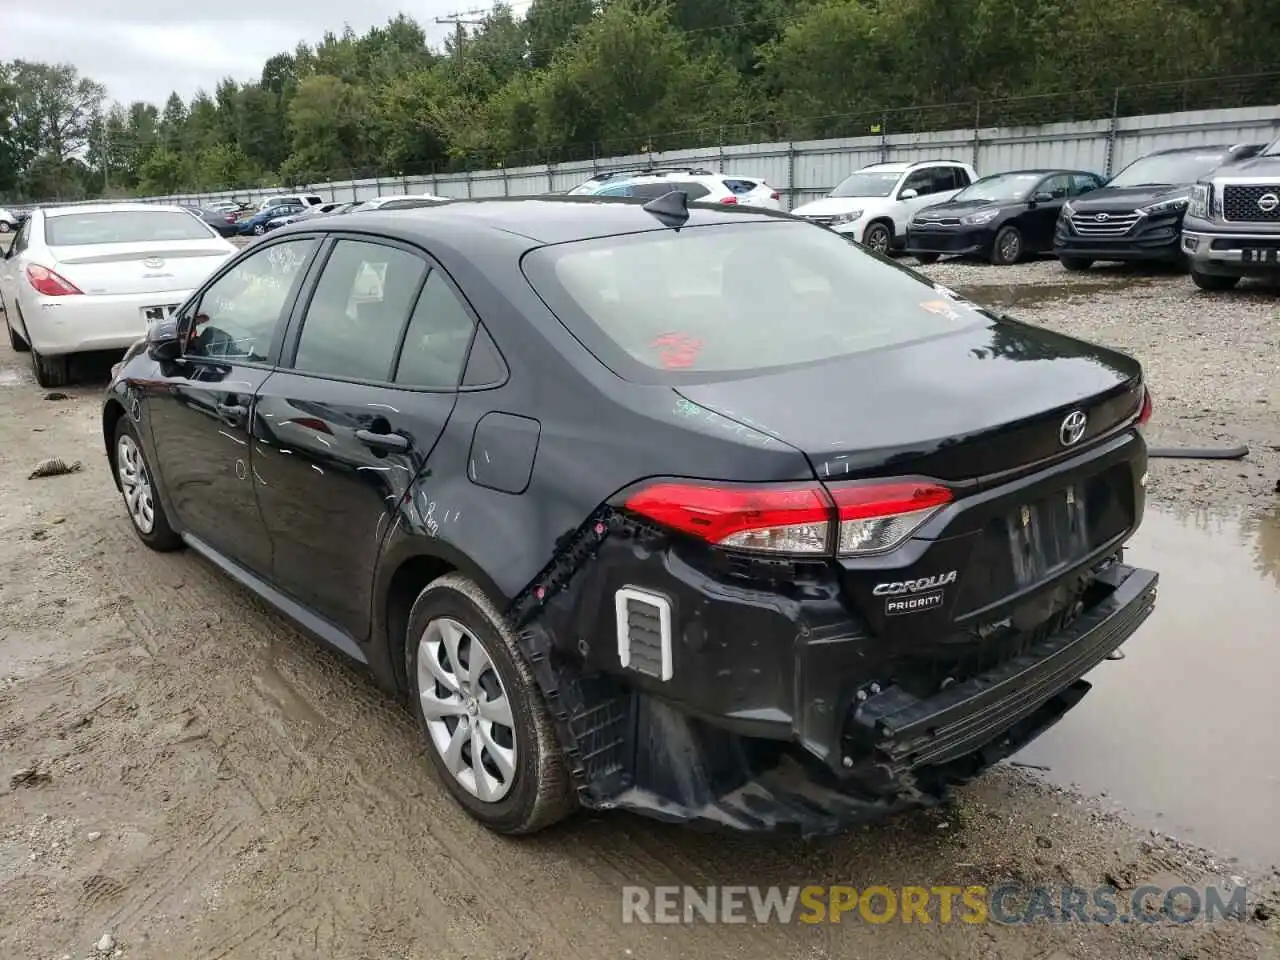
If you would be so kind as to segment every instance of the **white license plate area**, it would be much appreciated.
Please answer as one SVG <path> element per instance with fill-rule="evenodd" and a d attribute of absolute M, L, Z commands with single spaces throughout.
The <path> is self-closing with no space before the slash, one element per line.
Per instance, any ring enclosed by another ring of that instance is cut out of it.
<path fill-rule="evenodd" d="M 179 308 L 180 304 L 168 304 L 164 305 L 147 306 L 140 309 L 145 322 L 152 322 L 165 319 L 170 316 Z"/>

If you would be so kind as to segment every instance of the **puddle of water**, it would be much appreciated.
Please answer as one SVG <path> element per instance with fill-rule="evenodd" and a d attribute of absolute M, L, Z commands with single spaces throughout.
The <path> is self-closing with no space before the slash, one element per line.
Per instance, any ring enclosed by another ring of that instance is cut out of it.
<path fill-rule="evenodd" d="M 1090 295 L 1102 292 L 1125 292 L 1152 286 L 1155 281 L 1149 278 L 1128 276 L 1101 281 L 1072 282 L 1026 285 L 1006 285 L 1000 284 L 955 286 L 956 291 L 966 298 L 981 304 L 988 304 L 1007 308 L 1032 307 L 1073 297 Z"/>
<path fill-rule="evenodd" d="M 1154 614 L 1124 646 L 1125 661 L 1103 663 L 1087 677 L 1095 687 L 1060 723 L 1022 752 L 1016 760 L 1048 766 L 1047 779 L 1096 796 L 1105 792 L 1140 823 L 1257 866 L 1280 862 L 1280 710 L 1276 688 L 1280 673 L 1280 514 L 1252 521 L 1159 511 L 1149 507 L 1142 526 L 1126 552 L 1126 561 L 1157 570 L 1162 578 Z"/>

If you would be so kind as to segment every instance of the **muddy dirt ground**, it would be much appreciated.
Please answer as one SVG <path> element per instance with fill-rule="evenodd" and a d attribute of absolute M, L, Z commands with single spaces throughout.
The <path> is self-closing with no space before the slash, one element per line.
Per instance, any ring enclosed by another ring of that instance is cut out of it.
<path fill-rule="evenodd" d="M 623 815 L 584 816 L 521 842 L 497 838 L 466 819 L 432 778 L 410 717 L 354 668 L 308 639 L 196 556 L 150 554 L 135 538 L 106 466 L 97 416 L 108 360 L 82 371 L 87 380 L 53 400 L 34 384 L 26 357 L 0 345 L 0 950 L 6 958 L 214 958 L 534 960 L 538 958 L 961 958 L 1051 960 L 1280 957 L 1275 864 L 1252 861 L 1247 850 L 1206 852 L 1128 822 L 1105 798 L 1073 794 L 1006 764 L 960 794 L 953 805 L 815 843 L 695 834 Z M 1024 318 L 1130 349 L 1148 364 L 1158 399 L 1152 443 L 1248 442 L 1255 452 L 1242 463 L 1152 461 L 1152 503 L 1232 505 L 1260 513 L 1274 509 L 1280 472 L 1280 303 L 1274 292 L 1245 290 L 1229 297 L 1197 297 L 1186 278 L 1100 273 L 1069 288 L 1053 263 L 999 270 L 943 264 L 929 270 L 954 288 L 981 286 Z M 1212 924 L 1004 925 L 644 926 L 621 923 L 622 885 L 713 884 L 993 885 L 1005 881 L 1044 885 L 1249 884 L 1249 918 Z M 33 465 L 49 456 L 83 464 L 66 476 L 28 480 Z"/>

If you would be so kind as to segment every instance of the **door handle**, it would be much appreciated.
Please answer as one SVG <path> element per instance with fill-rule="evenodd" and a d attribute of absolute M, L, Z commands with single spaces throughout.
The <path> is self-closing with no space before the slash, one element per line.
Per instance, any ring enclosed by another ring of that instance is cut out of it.
<path fill-rule="evenodd" d="M 364 429 L 359 429 L 355 431 L 355 438 L 368 447 L 379 450 L 387 450 L 402 451 L 407 450 L 410 444 L 409 440 L 402 435 L 393 433 L 377 433 Z"/>
<path fill-rule="evenodd" d="M 229 425 L 234 426 L 239 426 L 248 412 L 247 407 L 237 404 L 226 404 L 220 403 L 215 407 L 220 418 Z"/>

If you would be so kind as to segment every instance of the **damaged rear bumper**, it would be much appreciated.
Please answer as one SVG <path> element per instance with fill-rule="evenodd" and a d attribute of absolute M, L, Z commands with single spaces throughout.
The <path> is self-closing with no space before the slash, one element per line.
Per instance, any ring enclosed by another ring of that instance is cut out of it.
<path fill-rule="evenodd" d="M 666 821 L 755 831 L 784 830 L 809 835 L 831 833 L 907 808 L 938 803 L 954 787 L 1022 748 L 1059 720 L 1091 687 L 1080 678 L 1119 648 L 1145 620 L 1155 605 L 1158 574 L 1114 562 L 1095 575 L 1100 596 L 1064 629 L 1036 640 L 1015 657 L 922 698 L 893 683 L 863 699 L 844 697 L 833 754 L 820 759 L 795 732 L 789 740 L 753 736 L 711 717 L 696 717 L 650 694 L 614 685 L 610 678 L 564 682 L 550 697 L 577 772 L 584 805 L 600 809 L 627 809 Z M 549 660 L 543 657 L 538 663 L 548 678 Z"/>

